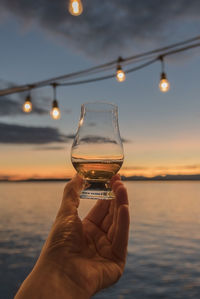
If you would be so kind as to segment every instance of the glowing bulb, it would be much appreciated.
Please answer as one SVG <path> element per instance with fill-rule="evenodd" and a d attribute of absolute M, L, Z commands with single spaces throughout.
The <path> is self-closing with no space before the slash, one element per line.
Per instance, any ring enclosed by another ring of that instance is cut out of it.
<path fill-rule="evenodd" d="M 160 81 L 159 86 L 161 92 L 166 92 L 170 89 L 170 85 L 169 81 L 168 81 L 165 73 L 163 73 L 165 72 L 161 73 L 161 77 Z"/>
<path fill-rule="evenodd" d="M 32 110 L 32 105 L 30 96 L 27 96 L 22 108 L 23 108 L 23 111 L 27 113 L 30 113 Z"/>
<path fill-rule="evenodd" d="M 53 108 L 51 112 L 51 115 L 53 119 L 59 119 L 60 117 L 60 112 L 59 108 Z"/>
<path fill-rule="evenodd" d="M 126 79 L 126 77 L 125 73 L 122 69 L 121 66 L 118 66 L 117 68 L 116 77 L 117 81 L 122 82 Z"/>
<path fill-rule="evenodd" d="M 70 1 L 69 4 L 69 12 L 74 16 L 78 16 L 83 12 L 83 8 L 81 0 L 68 0 Z"/>
<path fill-rule="evenodd" d="M 58 106 L 58 104 L 56 100 L 54 100 L 52 106 L 52 108 L 50 114 L 53 119 L 60 119 L 61 115 L 60 110 Z"/>

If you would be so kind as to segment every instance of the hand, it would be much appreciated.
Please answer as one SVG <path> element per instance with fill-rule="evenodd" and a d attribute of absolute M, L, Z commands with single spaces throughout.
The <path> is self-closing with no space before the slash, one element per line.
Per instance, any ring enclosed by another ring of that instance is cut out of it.
<path fill-rule="evenodd" d="M 79 203 L 79 196 L 83 182 L 81 178 L 77 175 L 66 185 L 61 206 L 49 235 L 37 263 L 32 272 L 22 286 L 21 294 L 30 292 L 28 285 L 35 284 L 43 288 L 47 285 L 50 290 L 47 297 L 39 297 L 42 298 L 56 298 L 54 293 L 59 294 L 58 298 L 89 298 L 98 291 L 116 282 L 122 274 L 125 264 L 128 240 L 129 218 L 128 203 L 127 192 L 118 175 L 113 178 L 111 184 L 115 195 L 115 199 L 111 201 L 101 200 L 98 201 L 82 222 L 78 216 L 77 210 Z M 27 298 L 27 297 L 20 296 L 15 299 Z M 33 297 L 29 296 L 29 298 L 37 298 L 38 294 Z M 40 276 L 40 284 L 36 283 Z M 46 294 L 45 290 L 42 290 L 42 294 Z"/>

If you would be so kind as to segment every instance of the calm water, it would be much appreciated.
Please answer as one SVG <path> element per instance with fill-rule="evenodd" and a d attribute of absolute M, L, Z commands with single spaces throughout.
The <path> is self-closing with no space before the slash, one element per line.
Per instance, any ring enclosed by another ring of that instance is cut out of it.
<path fill-rule="evenodd" d="M 127 265 L 123 276 L 116 285 L 94 296 L 95 299 L 114 298 L 120 299 L 124 298 L 145 299 L 168 298 L 166 299 L 179 298 L 185 299 L 192 298 L 196 299 L 200 298 L 200 182 L 127 182 L 130 203 L 131 225 Z M 0 299 L 7 299 L 12 298 L 21 283 L 32 267 L 38 255 L 56 214 L 60 201 L 64 184 L 60 183 L 0 183 Z M 94 202 L 88 201 L 81 201 L 80 216 L 83 217 Z"/>

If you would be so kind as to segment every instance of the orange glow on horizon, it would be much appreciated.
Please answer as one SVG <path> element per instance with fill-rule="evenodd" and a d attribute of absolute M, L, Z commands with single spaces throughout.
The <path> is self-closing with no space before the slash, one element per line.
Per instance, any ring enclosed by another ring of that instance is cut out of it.
<path fill-rule="evenodd" d="M 71 168 L 61 169 L 60 167 L 54 168 L 56 167 L 48 167 L 44 168 L 38 168 L 36 173 L 36 169 L 28 169 L 22 168 L 18 171 L 14 170 L 1 170 L 0 175 L 0 180 L 5 179 L 11 181 L 16 181 L 32 179 L 68 179 L 72 177 L 76 173 L 75 169 Z M 124 167 L 118 172 L 122 175 L 127 176 L 125 177 L 136 176 L 152 177 L 156 176 L 177 175 L 191 175 L 200 174 L 200 165 L 195 166 L 185 166 L 163 167 Z"/>
<path fill-rule="evenodd" d="M 120 170 L 121 175 L 130 176 L 139 176 L 152 177 L 157 176 L 176 175 L 191 175 L 200 174 L 200 165 L 194 166 L 184 166 L 158 167 L 143 167 L 139 168 L 135 167 L 125 167 Z"/>
<path fill-rule="evenodd" d="M 119 172 L 121 175 L 130 176 L 139 176 L 152 177 L 160 175 L 163 176 L 168 175 L 189 175 L 200 174 L 200 160 L 199 156 L 200 144 L 199 140 L 194 138 L 187 138 L 188 142 L 186 143 L 181 137 L 180 140 L 171 140 L 161 142 L 157 144 L 154 140 L 140 140 L 134 143 L 124 143 L 125 160 L 123 165 Z M 70 178 L 76 173 L 71 163 L 71 144 L 61 145 L 59 150 L 54 150 L 54 147 L 59 145 L 55 143 L 50 145 L 43 148 L 39 145 L 35 147 L 29 145 L 23 146 L 14 146 L 4 145 L 1 147 L 0 168 L 0 180 L 6 179 L 13 180 L 23 180 L 32 178 L 39 179 Z"/>

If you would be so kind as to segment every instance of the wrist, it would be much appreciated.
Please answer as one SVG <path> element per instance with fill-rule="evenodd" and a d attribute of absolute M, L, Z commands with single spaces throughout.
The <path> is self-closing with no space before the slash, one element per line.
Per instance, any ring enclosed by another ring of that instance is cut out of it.
<path fill-rule="evenodd" d="M 16 295 L 15 299 L 37 299 L 39 298 L 44 299 L 48 298 L 49 299 L 57 299 L 55 298 L 64 299 L 74 299 L 78 298 L 85 299 L 89 299 L 90 295 L 82 288 L 78 285 L 65 273 L 60 269 L 59 269 L 53 264 L 36 264 L 32 271 L 23 283 L 20 288 Z"/>

